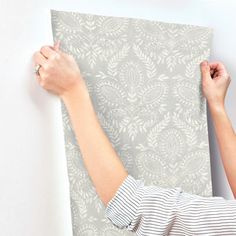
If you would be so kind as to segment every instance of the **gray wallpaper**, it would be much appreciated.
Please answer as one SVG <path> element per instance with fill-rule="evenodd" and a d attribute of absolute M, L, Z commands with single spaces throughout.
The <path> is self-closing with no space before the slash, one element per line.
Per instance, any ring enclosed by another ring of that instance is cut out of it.
<path fill-rule="evenodd" d="M 147 185 L 154 184 L 163 187 L 182 187 L 184 191 L 205 196 L 212 196 L 209 150 L 206 114 L 206 102 L 201 92 L 201 81 L 199 63 L 209 57 L 212 35 L 212 29 L 198 26 L 168 23 L 141 19 L 106 16 L 51 10 L 54 42 L 60 38 L 62 50 L 74 56 L 78 63 L 82 74 L 87 86 L 97 115 L 102 126 L 129 173 L 136 178 L 143 179 Z M 83 164 L 79 146 L 76 141 L 65 106 L 62 102 L 62 110 L 71 198 L 71 205 L 74 236 L 108 236 L 129 235 L 134 234 L 115 228 L 104 215 L 104 207 L 96 192 Z"/>

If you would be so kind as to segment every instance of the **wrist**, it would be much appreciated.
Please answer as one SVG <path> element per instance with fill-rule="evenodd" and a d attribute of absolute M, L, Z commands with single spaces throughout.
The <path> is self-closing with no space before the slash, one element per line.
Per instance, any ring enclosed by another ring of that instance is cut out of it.
<path fill-rule="evenodd" d="M 208 105 L 212 114 L 214 115 L 215 114 L 221 113 L 225 113 L 225 108 L 224 103 L 217 103 L 209 102 L 208 100 Z"/>
<path fill-rule="evenodd" d="M 60 96 L 65 105 L 66 105 L 71 102 L 78 100 L 81 101 L 85 99 L 89 99 L 89 95 L 85 82 L 82 80 L 81 80 L 69 89 L 66 91 Z"/>

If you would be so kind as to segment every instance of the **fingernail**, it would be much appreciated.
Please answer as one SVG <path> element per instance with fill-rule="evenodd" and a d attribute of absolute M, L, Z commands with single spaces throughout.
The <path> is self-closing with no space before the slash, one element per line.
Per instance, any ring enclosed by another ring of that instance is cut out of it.
<path fill-rule="evenodd" d="M 209 65 L 207 60 L 206 60 L 202 62 L 201 65 L 202 66 L 208 66 Z"/>

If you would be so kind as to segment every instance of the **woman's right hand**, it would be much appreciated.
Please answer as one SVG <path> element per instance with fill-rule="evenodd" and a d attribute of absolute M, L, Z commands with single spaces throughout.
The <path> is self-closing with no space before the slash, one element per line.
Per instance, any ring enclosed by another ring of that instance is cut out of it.
<path fill-rule="evenodd" d="M 202 86 L 203 93 L 207 100 L 210 107 L 214 109 L 223 108 L 226 94 L 228 87 L 231 81 L 231 79 L 224 65 L 220 62 L 214 62 L 208 63 L 208 61 L 203 61 L 200 65 L 201 68 Z"/>

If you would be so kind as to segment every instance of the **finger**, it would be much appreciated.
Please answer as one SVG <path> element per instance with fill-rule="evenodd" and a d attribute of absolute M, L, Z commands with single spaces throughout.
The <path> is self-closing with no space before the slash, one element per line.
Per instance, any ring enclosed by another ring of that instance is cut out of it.
<path fill-rule="evenodd" d="M 55 51 L 59 51 L 60 45 L 60 41 L 58 39 L 58 41 L 54 43 L 54 49 Z"/>
<path fill-rule="evenodd" d="M 38 83 L 41 87 L 45 87 L 45 78 L 44 80 L 41 76 L 37 75 L 37 79 Z"/>
<path fill-rule="evenodd" d="M 37 75 L 36 73 L 36 78 L 39 84 L 40 84 L 40 79 L 41 81 L 40 75 Z"/>
<path fill-rule="evenodd" d="M 211 76 L 214 78 L 218 77 L 219 75 L 218 71 L 214 71 L 216 72 Z"/>
<path fill-rule="evenodd" d="M 53 47 L 49 46 L 43 46 L 40 51 L 46 58 L 49 58 L 55 56 L 56 52 Z"/>
<path fill-rule="evenodd" d="M 212 76 L 215 72 L 216 71 L 212 68 L 210 68 L 210 72 Z"/>
<path fill-rule="evenodd" d="M 208 62 L 209 61 L 204 61 L 200 64 L 201 72 L 202 79 L 207 79 L 211 78 L 210 69 Z"/>
<path fill-rule="evenodd" d="M 216 69 L 217 68 L 225 68 L 223 63 L 218 61 L 212 61 L 214 62 L 209 62 L 209 66 L 212 68 Z"/>
<path fill-rule="evenodd" d="M 37 51 L 34 55 L 34 59 L 35 65 L 39 65 L 38 64 L 42 66 L 44 66 L 45 65 L 47 60 L 43 55 L 42 53 L 38 51 L 38 53 Z"/>
<path fill-rule="evenodd" d="M 40 75 L 36 74 L 36 79 L 39 85 L 42 86 L 42 82 L 43 80 Z"/>
<path fill-rule="evenodd" d="M 216 74 L 216 72 L 218 76 L 228 75 L 226 74 L 228 74 L 226 69 L 223 63 L 219 62 L 213 62 L 209 63 L 210 68 L 215 72 L 212 74 Z"/>

